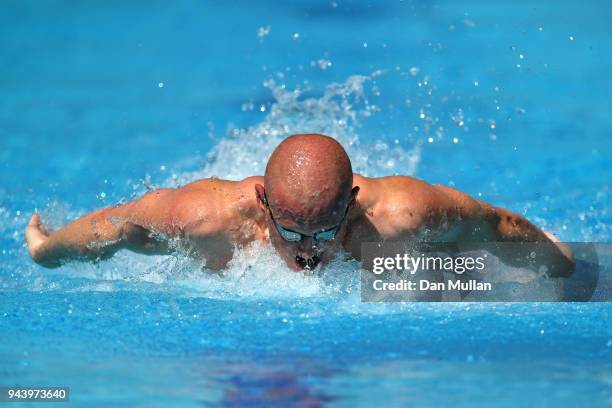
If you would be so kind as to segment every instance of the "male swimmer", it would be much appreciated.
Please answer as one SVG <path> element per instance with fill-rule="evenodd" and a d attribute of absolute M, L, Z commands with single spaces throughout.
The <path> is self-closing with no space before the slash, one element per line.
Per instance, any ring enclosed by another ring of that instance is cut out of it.
<path fill-rule="evenodd" d="M 176 250 L 176 245 L 169 245 L 169 241 L 175 241 L 192 256 L 206 259 L 206 268 L 222 270 L 233 256 L 234 248 L 256 241 L 270 242 L 289 267 L 295 270 L 310 270 L 329 261 L 338 250 L 343 250 L 356 259 L 361 260 L 361 243 L 366 242 L 399 241 L 424 239 L 440 242 L 539 242 L 550 246 L 544 261 L 552 276 L 570 276 L 574 269 L 572 252 L 553 236 L 539 229 L 522 216 L 480 201 L 449 187 L 431 185 L 411 177 L 401 176 L 370 178 L 354 174 L 347 153 L 337 141 L 327 136 L 311 134 L 289 136 L 272 153 L 263 176 L 253 176 L 240 181 L 226 181 L 213 178 L 200 180 L 176 189 L 161 189 L 148 193 L 133 202 L 93 212 L 52 233 L 46 231 L 38 214 L 34 214 L 25 230 L 25 236 L 30 254 L 35 262 L 51 269 L 71 260 L 98 260 L 110 257 L 120 248 L 147 254 L 161 254 Z M 501 260 L 516 264 L 517 255 L 500 251 Z"/>

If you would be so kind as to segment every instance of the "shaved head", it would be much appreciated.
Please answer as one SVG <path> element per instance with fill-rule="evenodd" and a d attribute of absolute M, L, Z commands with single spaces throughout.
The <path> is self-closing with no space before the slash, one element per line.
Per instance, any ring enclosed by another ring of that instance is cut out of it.
<path fill-rule="evenodd" d="M 266 194 L 275 216 L 289 218 L 300 224 L 335 222 L 342 216 L 350 198 L 353 180 L 352 167 L 348 156 L 342 146 L 331 137 L 315 134 L 303 134 L 288 137 L 273 151 L 266 168 L 264 182 Z"/>

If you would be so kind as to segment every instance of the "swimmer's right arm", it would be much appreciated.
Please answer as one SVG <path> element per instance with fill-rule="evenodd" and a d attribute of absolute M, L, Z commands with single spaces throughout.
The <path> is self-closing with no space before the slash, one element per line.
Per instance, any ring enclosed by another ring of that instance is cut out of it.
<path fill-rule="evenodd" d="M 175 190 L 161 189 L 147 194 L 141 198 L 129 203 L 96 211 L 86 215 L 49 234 L 43 226 L 38 213 L 32 216 L 25 230 L 25 237 L 31 257 L 36 263 L 49 268 L 56 268 L 71 260 L 84 260 L 95 261 L 108 258 L 120 249 L 125 248 L 137 252 L 149 254 L 160 254 L 169 252 L 167 241 L 159 237 L 163 235 L 170 235 L 169 227 L 166 223 L 168 211 L 172 203 Z"/>

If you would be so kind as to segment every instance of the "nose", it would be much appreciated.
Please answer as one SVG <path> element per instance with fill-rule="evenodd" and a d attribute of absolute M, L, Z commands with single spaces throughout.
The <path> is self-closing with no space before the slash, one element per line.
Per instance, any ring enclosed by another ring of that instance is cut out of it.
<path fill-rule="evenodd" d="M 301 256 L 297 255 L 295 259 L 297 265 L 304 269 L 312 270 L 313 269 L 319 264 L 320 260 L 319 256 L 314 255 L 311 257 L 305 258 Z"/>

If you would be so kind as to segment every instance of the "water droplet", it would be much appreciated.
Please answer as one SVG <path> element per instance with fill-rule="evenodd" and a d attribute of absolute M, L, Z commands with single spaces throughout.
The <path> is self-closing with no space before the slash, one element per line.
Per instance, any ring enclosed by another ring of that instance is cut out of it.
<path fill-rule="evenodd" d="M 434 140 L 433 137 L 429 137 L 428 140 L 429 143 L 433 143 Z"/>
<path fill-rule="evenodd" d="M 459 138 L 455 137 L 453 139 L 453 143 L 455 144 L 459 143 Z"/>
<path fill-rule="evenodd" d="M 574 36 L 569 36 L 569 40 L 572 41 L 574 41 L 575 37 L 574 39 Z"/>
<path fill-rule="evenodd" d="M 269 25 L 267 26 L 263 26 L 258 28 L 257 35 L 261 42 L 262 40 L 263 42 L 264 37 L 268 35 L 269 34 L 271 30 L 271 26 Z"/>
<path fill-rule="evenodd" d="M 300 34 L 296 32 L 297 33 L 294 33 L 292 37 L 294 40 L 298 40 L 300 38 Z"/>
<path fill-rule="evenodd" d="M 325 70 L 330 67 L 332 66 L 332 62 L 328 60 L 324 59 L 320 59 L 317 61 L 317 65 L 321 68 L 319 69 Z"/>
<path fill-rule="evenodd" d="M 159 82 L 158 85 L 159 88 L 163 88 L 164 86 L 164 82 Z"/>

